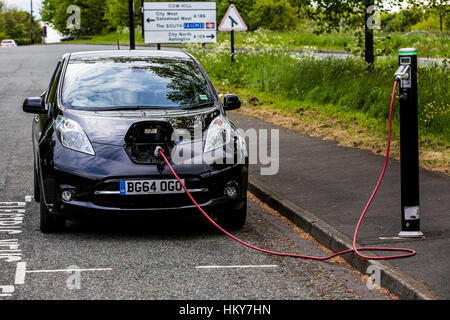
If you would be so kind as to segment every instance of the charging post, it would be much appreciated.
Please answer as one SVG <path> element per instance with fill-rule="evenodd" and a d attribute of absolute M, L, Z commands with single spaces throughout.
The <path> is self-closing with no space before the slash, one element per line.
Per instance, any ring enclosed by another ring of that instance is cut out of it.
<path fill-rule="evenodd" d="M 419 200 L 419 160 L 418 137 L 418 106 L 417 83 L 417 50 L 413 48 L 404 48 L 399 50 L 399 67 L 394 78 L 400 82 L 400 94 L 399 98 L 400 108 L 400 153 L 401 175 L 401 231 L 397 236 L 403 238 L 411 238 L 424 237 L 420 229 Z"/>

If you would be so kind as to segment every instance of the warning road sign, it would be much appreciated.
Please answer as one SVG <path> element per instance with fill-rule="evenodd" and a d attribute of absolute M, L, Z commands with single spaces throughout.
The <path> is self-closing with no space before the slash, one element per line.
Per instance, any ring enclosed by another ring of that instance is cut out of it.
<path fill-rule="evenodd" d="M 247 27 L 234 4 L 230 4 L 230 5 L 218 29 L 220 31 L 246 31 Z"/>

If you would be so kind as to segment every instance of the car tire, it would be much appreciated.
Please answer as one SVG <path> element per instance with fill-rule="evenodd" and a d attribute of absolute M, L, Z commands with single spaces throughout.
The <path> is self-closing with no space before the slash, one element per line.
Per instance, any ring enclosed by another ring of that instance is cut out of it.
<path fill-rule="evenodd" d="M 44 203 L 44 201 L 40 201 L 40 228 L 41 232 L 46 233 L 54 233 L 62 230 L 65 226 L 65 220 L 59 220 L 55 219 L 55 217 L 51 215 L 47 207 Z"/>
<path fill-rule="evenodd" d="M 39 183 L 38 174 L 35 167 L 34 170 L 34 199 L 36 202 L 40 202 L 40 190 Z"/>
<path fill-rule="evenodd" d="M 241 209 L 232 211 L 228 211 L 224 213 L 220 216 L 218 220 L 218 224 L 226 229 L 232 229 L 237 230 L 242 229 L 245 224 L 247 215 L 247 202 L 245 202 L 245 203 Z"/>

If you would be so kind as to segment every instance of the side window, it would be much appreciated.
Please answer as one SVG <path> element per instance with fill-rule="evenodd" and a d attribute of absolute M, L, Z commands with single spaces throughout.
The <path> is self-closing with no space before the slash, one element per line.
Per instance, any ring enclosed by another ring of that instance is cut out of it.
<path fill-rule="evenodd" d="M 56 92 L 57 86 L 58 81 L 56 81 L 59 77 L 60 72 L 63 64 L 62 60 L 60 60 L 57 65 L 55 70 L 53 74 L 48 88 L 46 92 L 45 101 L 46 105 L 49 102 L 50 98 L 53 98 Z"/>

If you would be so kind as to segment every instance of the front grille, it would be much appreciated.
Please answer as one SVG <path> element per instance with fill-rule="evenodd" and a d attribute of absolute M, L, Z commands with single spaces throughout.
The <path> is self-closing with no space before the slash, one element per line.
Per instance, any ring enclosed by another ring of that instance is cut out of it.
<path fill-rule="evenodd" d="M 98 206 L 119 208 L 124 209 L 135 209 L 158 208 L 170 208 L 194 205 L 186 193 L 181 193 L 179 194 L 172 194 L 140 195 L 94 195 L 93 203 Z M 199 192 L 191 194 L 200 206 L 210 200 L 208 192 Z"/>

